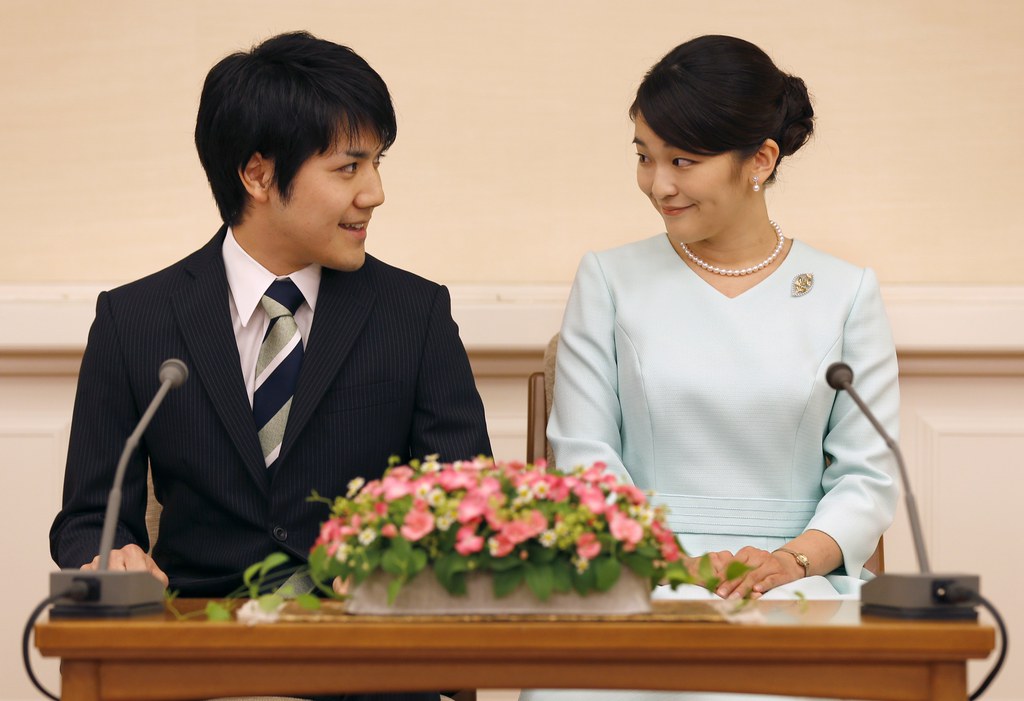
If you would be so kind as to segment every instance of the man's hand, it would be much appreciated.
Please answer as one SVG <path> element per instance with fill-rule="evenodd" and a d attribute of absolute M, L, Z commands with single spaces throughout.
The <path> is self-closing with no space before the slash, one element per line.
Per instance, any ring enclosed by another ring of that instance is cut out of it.
<path fill-rule="evenodd" d="M 130 543 L 122 548 L 111 551 L 109 559 L 109 571 L 121 570 L 130 571 L 147 571 L 166 587 L 170 584 L 168 577 L 157 565 L 153 559 L 138 546 Z M 99 564 L 98 554 L 91 562 L 82 566 L 81 570 L 98 570 Z"/>

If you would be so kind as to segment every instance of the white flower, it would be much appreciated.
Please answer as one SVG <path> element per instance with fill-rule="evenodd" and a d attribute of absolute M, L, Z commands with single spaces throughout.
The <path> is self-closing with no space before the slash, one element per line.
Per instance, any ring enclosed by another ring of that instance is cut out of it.
<path fill-rule="evenodd" d="M 435 522 L 437 527 L 441 531 L 448 531 L 455 522 L 455 518 L 453 515 L 446 513 L 438 516 Z"/>
<path fill-rule="evenodd" d="M 415 488 L 415 492 L 416 496 L 422 498 L 426 498 L 429 493 L 431 489 L 431 485 L 424 483 L 418 483 Z"/>
<path fill-rule="evenodd" d="M 271 611 L 267 611 L 262 608 L 258 600 L 253 599 L 248 601 L 237 610 L 237 620 L 242 623 L 249 626 L 265 623 L 274 623 L 279 619 L 280 613 L 285 604 L 284 600 Z"/>
<path fill-rule="evenodd" d="M 362 545 L 367 546 L 374 542 L 377 537 L 377 533 L 371 528 L 365 528 L 359 533 L 358 540 Z"/>
<path fill-rule="evenodd" d="M 426 457 L 420 468 L 421 472 L 431 473 L 440 471 L 442 466 L 438 461 L 439 457 L 437 453 Z"/>
<path fill-rule="evenodd" d="M 534 493 L 537 498 L 544 499 L 547 497 L 550 491 L 549 485 L 545 482 L 537 482 L 533 488 Z"/>
<path fill-rule="evenodd" d="M 347 498 L 351 498 L 355 496 L 358 492 L 365 484 L 365 479 L 361 477 L 357 477 L 350 481 L 348 484 Z"/>
<path fill-rule="evenodd" d="M 351 548 L 347 543 L 341 543 L 338 547 L 335 553 L 335 558 L 338 562 L 342 563 L 346 562 L 350 554 Z"/>
<path fill-rule="evenodd" d="M 554 530 L 549 529 L 543 532 L 539 537 L 539 541 L 543 547 L 548 548 L 552 547 L 557 542 L 558 536 Z"/>
<path fill-rule="evenodd" d="M 516 491 L 519 498 L 524 500 L 525 504 L 533 499 L 533 494 L 531 489 L 529 485 L 525 484 L 522 484 L 517 487 Z"/>
<path fill-rule="evenodd" d="M 435 487 L 426 496 L 426 500 L 429 505 L 434 508 L 440 507 L 443 502 L 445 497 L 445 493 L 442 489 Z"/>
<path fill-rule="evenodd" d="M 589 567 L 589 561 L 588 559 L 576 556 L 572 558 L 572 563 L 575 567 L 578 574 L 583 574 Z"/>

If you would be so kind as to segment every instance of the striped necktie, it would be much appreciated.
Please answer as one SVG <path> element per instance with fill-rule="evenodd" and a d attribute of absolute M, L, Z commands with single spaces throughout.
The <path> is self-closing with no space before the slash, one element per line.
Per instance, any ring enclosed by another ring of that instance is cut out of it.
<path fill-rule="evenodd" d="M 286 278 L 271 283 L 260 303 L 270 318 L 270 322 L 259 352 L 256 366 L 253 402 L 254 417 L 266 465 L 270 467 L 279 455 L 292 400 L 303 358 L 303 342 L 293 315 L 304 300 L 302 293 L 290 279 Z"/>

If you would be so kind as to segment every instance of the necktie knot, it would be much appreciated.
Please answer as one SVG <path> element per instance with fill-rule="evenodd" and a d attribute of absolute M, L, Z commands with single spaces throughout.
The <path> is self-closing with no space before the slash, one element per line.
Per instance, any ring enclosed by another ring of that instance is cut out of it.
<path fill-rule="evenodd" d="M 261 299 L 260 303 L 272 320 L 286 315 L 294 315 L 304 300 L 302 293 L 292 280 L 288 278 L 273 281 Z"/>

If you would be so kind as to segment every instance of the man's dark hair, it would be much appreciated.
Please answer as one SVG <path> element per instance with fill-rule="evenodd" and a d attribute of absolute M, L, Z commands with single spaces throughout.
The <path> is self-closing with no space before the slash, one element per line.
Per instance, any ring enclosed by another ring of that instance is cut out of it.
<path fill-rule="evenodd" d="M 394 142 L 398 126 L 388 88 L 381 77 L 353 50 L 300 31 L 274 36 L 247 52 L 236 52 L 219 61 L 208 73 L 202 92 L 195 131 L 195 144 L 223 221 L 231 226 L 240 222 L 248 195 L 238 175 L 255 152 L 274 161 L 274 182 L 282 198 L 287 200 L 295 174 L 310 157 L 328 152 L 343 138 L 374 137 L 385 151 Z"/>

